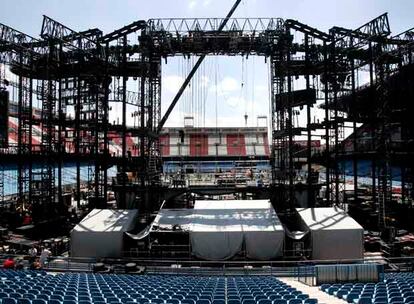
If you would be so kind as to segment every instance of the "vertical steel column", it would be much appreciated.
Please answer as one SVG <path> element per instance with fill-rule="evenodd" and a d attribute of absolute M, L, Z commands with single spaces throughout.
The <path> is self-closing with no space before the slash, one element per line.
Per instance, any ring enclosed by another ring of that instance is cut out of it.
<path fill-rule="evenodd" d="M 31 184 L 32 184 L 33 178 L 33 161 L 32 157 L 33 149 L 32 141 L 33 131 L 33 123 L 34 125 L 33 118 L 33 80 L 30 76 L 29 81 L 29 111 L 28 109 L 29 115 L 28 121 L 29 125 L 29 130 L 28 135 L 29 139 L 28 162 L 28 200 L 31 204 L 32 200 L 32 196 L 33 192 Z M 30 66 L 32 69 L 32 57 L 30 57 Z"/>
<path fill-rule="evenodd" d="M 79 75 L 76 82 L 77 86 L 77 97 L 75 103 L 75 144 L 76 166 L 76 182 L 77 208 L 81 207 L 80 203 L 81 199 L 81 168 L 80 155 L 81 151 L 80 147 L 81 137 L 80 123 L 81 103 L 82 103 L 81 90 L 82 81 Z"/>
<path fill-rule="evenodd" d="M 146 76 L 144 75 L 140 77 L 140 117 L 139 128 L 144 131 L 146 127 L 145 123 L 145 119 L 147 114 L 146 107 L 146 99 L 145 90 Z M 146 163 L 145 150 L 146 143 L 145 142 L 146 139 L 145 132 L 141 132 L 140 139 L 140 147 L 139 152 L 141 164 L 143 165 Z M 145 187 L 145 178 L 144 174 L 140 174 L 141 180 L 141 187 Z M 142 53 L 141 58 L 142 63 L 146 62 L 145 61 L 145 57 Z"/>
<path fill-rule="evenodd" d="M 272 185 L 275 186 L 277 177 L 276 174 L 276 164 L 279 153 L 276 145 L 277 141 L 275 138 L 274 133 L 277 129 L 277 124 L 276 126 L 277 121 L 276 104 L 276 94 L 277 90 L 275 82 L 275 59 L 273 54 L 270 58 L 270 67 L 271 89 L 270 87 L 271 93 L 271 101 L 270 99 L 271 105 L 271 125 L 272 149 L 270 157 L 271 165 Z M 218 147 L 215 149 L 218 150 Z M 218 156 L 218 151 L 217 154 Z"/>
<path fill-rule="evenodd" d="M 331 147 L 330 153 L 332 156 L 333 163 L 331 162 L 329 167 L 333 172 L 330 176 L 330 187 L 331 201 L 334 205 L 338 205 L 341 203 L 340 198 L 340 186 L 339 153 L 339 133 L 340 121 L 338 106 L 338 94 L 340 87 L 338 76 L 338 57 L 335 40 L 331 44 L 331 59 L 330 64 L 331 68 L 328 82 L 330 82 L 330 95 L 329 102 L 330 106 L 329 125 L 330 130 L 329 139 Z"/>
<path fill-rule="evenodd" d="M 23 163 L 23 153 L 24 155 L 23 147 L 24 149 L 23 142 L 23 138 L 24 134 L 23 125 L 24 118 L 23 117 L 24 114 L 23 109 L 23 76 L 19 74 L 18 79 L 18 120 L 19 118 L 18 125 L 18 138 L 17 143 L 18 145 L 17 150 L 19 158 L 18 165 L 18 189 L 19 199 L 23 199 L 24 195 L 25 181 L 24 182 L 25 167 Z M 23 67 L 23 54 L 21 51 L 19 54 L 19 65 Z"/>
<path fill-rule="evenodd" d="M 291 43 L 290 41 L 286 51 L 287 80 L 287 96 L 288 104 L 287 108 L 288 112 L 288 120 L 287 124 L 288 132 L 288 188 L 289 197 L 288 200 L 290 209 L 294 208 L 294 177 L 293 154 L 293 122 L 292 99 L 292 78 L 290 69 L 291 59 Z M 286 35 L 290 36 L 290 30 L 288 30 Z"/>
<path fill-rule="evenodd" d="M 338 99 L 338 87 L 339 85 L 337 77 L 337 73 L 336 46 L 334 42 L 332 51 L 333 55 L 333 67 L 335 78 L 333 85 L 333 95 L 334 117 L 334 170 L 335 178 L 334 182 L 335 192 L 335 205 L 339 205 L 340 202 L 339 197 L 339 166 L 338 162 L 339 144 L 339 130 Z"/>
<path fill-rule="evenodd" d="M 63 127 L 65 118 L 63 114 L 62 101 L 62 80 L 59 76 L 58 83 L 58 139 L 57 150 L 58 156 L 57 154 L 58 170 L 58 202 L 61 207 L 63 203 L 62 186 L 62 175 L 63 159 L 62 161 L 64 150 L 64 140 L 62 140 Z M 59 45 L 59 58 L 58 67 L 60 68 L 61 64 L 62 52 L 62 42 Z"/>
<path fill-rule="evenodd" d="M 47 159 L 46 164 L 46 174 L 42 174 L 42 184 L 46 183 L 46 191 L 48 199 L 52 204 L 55 203 L 55 186 L 54 188 L 55 180 L 54 175 L 55 163 L 52 156 L 55 150 L 54 147 L 55 138 L 54 119 L 55 115 L 54 111 L 55 107 L 55 84 L 51 74 L 51 68 L 54 63 L 54 59 L 55 45 L 52 43 L 50 43 L 47 66 L 47 105 L 46 112 L 47 110 L 46 121 L 42 122 L 46 124 L 47 128 L 46 133 L 46 155 Z M 44 134 L 45 135 L 43 131 L 42 138 Z"/>
<path fill-rule="evenodd" d="M 380 196 L 378 204 L 379 208 L 379 227 L 383 228 L 387 227 L 386 216 L 386 207 L 392 200 L 392 178 L 391 163 L 390 165 L 392 148 L 391 144 L 392 140 L 392 131 L 391 133 L 392 123 L 390 112 L 392 111 L 389 90 L 386 82 L 386 78 L 390 73 L 389 64 L 382 56 L 382 44 L 378 42 L 377 47 L 379 51 L 376 62 L 376 71 L 377 87 L 378 93 L 377 98 L 379 106 L 378 110 L 380 111 L 378 116 L 381 126 L 380 125 L 379 155 L 381 156 L 380 173 L 379 192 Z"/>
<path fill-rule="evenodd" d="M 307 120 L 307 172 L 308 201 L 308 207 L 314 207 L 315 202 L 314 200 L 312 180 L 312 164 L 311 160 L 312 154 L 312 145 L 311 122 L 311 105 L 309 100 L 306 108 Z M 309 91 L 310 89 L 310 69 L 309 46 L 309 37 L 307 33 L 304 35 L 305 43 L 305 72 L 306 90 Z"/>
<path fill-rule="evenodd" d="M 123 72 L 126 73 L 122 76 L 122 148 L 123 166 L 124 172 L 126 169 L 127 155 L 127 151 L 126 136 L 127 138 L 126 129 L 126 116 L 127 106 L 126 108 L 127 102 L 127 82 L 128 78 L 125 74 L 126 74 L 127 60 L 127 38 L 126 34 L 123 38 L 122 55 L 122 60 Z"/>
<path fill-rule="evenodd" d="M 330 180 L 330 169 L 331 165 L 330 163 L 331 159 L 330 154 L 330 129 L 329 104 L 329 81 L 328 77 L 329 73 L 329 67 L 328 47 L 326 41 L 324 41 L 323 46 L 324 54 L 323 52 L 324 62 L 324 75 L 323 73 L 325 79 L 324 92 L 325 118 L 325 142 L 326 164 L 325 174 L 326 184 L 326 193 L 325 198 L 329 201 L 331 197 Z"/>
<path fill-rule="evenodd" d="M 374 85 L 374 68 L 373 49 L 372 42 L 369 42 L 369 51 L 370 55 L 369 66 L 369 80 L 370 88 L 371 92 L 370 97 L 372 100 L 375 99 L 376 95 Z M 371 170 L 372 180 L 372 200 L 375 207 L 377 202 L 377 201 L 376 170 L 376 157 L 374 153 L 372 160 L 372 166 Z M 372 151 L 375 151 L 376 147 L 376 140 L 375 127 L 372 123 L 371 126 L 371 147 Z"/>
<path fill-rule="evenodd" d="M 101 127 L 99 119 L 99 112 L 101 104 L 99 103 L 100 97 L 100 87 L 98 81 L 98 77 L 94 77 L 93 82 L 95 83 L 91 86 L 95 86 L 95 91 L 92 95 L 93 101 L 95 101 L 94 106 L 93 116 L 92 118 L 94 121 L 95 130 L 92 130 L 91 135 L 93 135 L 94 143 L 91 142 L 92 150 L 93 151 L 92 155 L 94 158 L 94 168 L 95 166 L 94 178 L 95 190 L 94 188 L 96 202 L 99 206 L 99 208 L 103 208 L 102 203 L 101 191 L 100 185 L 101 187 L 100 178 L 101 171 L 100 169 L 101 167 L 100 162 L 101 164 L 99 149 L 99 139 L 100 127 Z"/>
<path fill-rule="evenodd" d="M 358 198 L 358 158 L 357 151 L 358 153 L 357 139 L 358 141 L 357 134 L 356 117 L 354 117 L 353 122 L 353 173 L 354 195 L 354 203 L 356 203 Z M 352 101 L 354 105 L 356 101 L 356 87 L 355 66 L 355 60 L 351 58 L 351 87 Z M 351 36 L 351 45 L 353 45 L 353 40 Z"/>
<path fill-rule="evenodd" d="M 107 203 L 108 195 L 107 197 L 108 189 L 108 162 L 110 157 L 109 150 L 108 130 L 109 128 L 109 88 L 111 81 L 111 77 L 108 70 L 109 68 L 109 42 L 107 42 L 105 48 L 105 74 L 103 82 L 104 84 L 104 105 L 103 122 L 102 120 L 103 126 L 103 132 L 104 132 L 103 136 L 104 148 L 103 146 L 104 152 L 104 199 Z"/>
<path fill-rule="evenodd" d="M 127 138 L 126 129 L 126 113 L 127 109 L 126 105 L 127 99 L 127 83 L 128 77 L 126 76 L 127 58 L 127 35 L 124 35 L 122 39 L 123 39 L 122 52 L 122 70 L 124 74 L 122 77 L 122 170 L 125 175 L 127 171 L 127 146 L 126 142 Z M 125 191 L 126 183 L 126 178 L 124 175 L 122 178 L 122 190 L 120 193 L 120 200 L 125 207 L 126 201 Z"/>

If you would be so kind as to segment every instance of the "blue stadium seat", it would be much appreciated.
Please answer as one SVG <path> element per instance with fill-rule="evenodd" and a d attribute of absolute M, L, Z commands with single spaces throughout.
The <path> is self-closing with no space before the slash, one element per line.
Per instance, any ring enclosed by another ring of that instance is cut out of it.
<path fill-rule="evenodd" d="M 266 295 L 262 294 L 257 294 L 254 298 L 256 302 L 260 301 L 261 300 L 268 299 L 268 297 Z"/>
<path fill-rule="evenodd" d="M 373 303 L 376 304 L 384 304 L 389 303 L 388 299 L 384 297 L 380 297 L 378 298 L 374 298 Z"/>
<path fill-rule="evenodd" d="M 269 299 L 273 301 L 277 299 L 282 299 L 282 295 L 278 294 L 271 294 L 273 295 L 269 295 L 268 298 Z"/>
<path fill-rule="evenodd" d="M 7 298 L 8 296 L 9 295 L 5 292 L 0 292 L 0 299 Z"/>
<path fill-rule="evenodd" d="M 50 296 L 50 299 L 53 300 L 53 299 L 58 300 L 63 302 L 63 296 L 58 294 L 54 294 Z"/>
<path fill-rule="evenodd" d="M 350 290 L 348 289 L 340 289 L 336 291 L 332 294 L 335 296 L 341 299 L 343 296 L 348 294 L 349 292 L 350 294 Z"/>
<path fill-rule="evenodd" d="M 354 301 L 354 299 L 359 299 L 359 296 L 360 294 L 356 292 L 350 292 L 349 294 L 343 297 L 343 299 L 344 299 L 349 303 L 353 303 Z"/>
<path fill-rule="evenodd" d="M 273 304 L 288 304 L 288 301 L 284 299 L 277 299 L 273 301 Z"/>
<path fill-rule="evenodd" d="M 47 301 L 49 300 L 49 296 L 45 294 L 41 294 L 37 296 L 36 299 L 41 299 Z"/>
<path fill-rule="evenodd" d="M 300 299 L 290 299 L 288 302 L 288 304 L 301 304 L 304 302 Z"/>
<path fill-rule="evenodd" d="M 388 295 L 389 298 L 398 297 L 402 296 L 400 295 L 402 294 L 398 291 L 391 291 L 393 292 L 389 292 Z"/>
<path fill-rule="evenodd" d="M 372 298 L 370 297 L 360 297 L 359 299 L 355 299 L 354 302 L 354 303 L 359 304 L 372 304 Z"/>
<path fill-rule="evenodd" d="M 326 291 L 330 286 L 331 288 L 331 284 L 323 284 L 318 288 L 321 290 L 325 292 L 326 292 Z"/>
<path fill-rule="evenodd" d="M 339 290 L 339 287 L 335 286 L 332 286 L 328 288 L 327 287 L 326 291 L 328 294 L 333 295 L 334 292 Z"/>
<path fill-rule="evenodd" d="M 309 299 L 305 299 L 304 302 L 306 304 L 316 304 L 318 303 L 317 299 L 311 298 L 307 298 Z"/>
<path fill-rule="evenodd" d="M 36 295 L 28 293 L 26 293 L 21 296 L 24 298 L 26 298 L 32 300 L 36 298 Z"/>
<path fill-rule="evenodd" d="M 404 303 L 404 298 L 400 296 L 395 296 L 397 297 L 390 297 L 389 299 L 389 303 L 396 303 L 400 302 Z"/>
<path fill-rule="evenodd" d="M 304 300 L 309 298 L 309 295 L 305 294 L 300 294 L 295 297 L 298 299 Z"/>
<path fill-rule="evenodd" d="M 174 294 L 172 297 L 172 299 L 180 300 L 180 301 L 184 299 L 184 296 L 180 294 Z"/>

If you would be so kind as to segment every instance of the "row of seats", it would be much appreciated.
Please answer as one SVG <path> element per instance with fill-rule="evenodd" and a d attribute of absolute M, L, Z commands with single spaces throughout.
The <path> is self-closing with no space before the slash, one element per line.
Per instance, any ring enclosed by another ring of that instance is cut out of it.
<path fill-rule="evenodd" d="M 349 303 L 362 304 L 384 304 L 388 303 L 395 304 L 414 304 L 414 273 L 391 273 L 385 275 L 385 278 L 383 282 L 375 283 L 356 283 L 334 284 L 324 284 L 319 288 L 323 291 L 338 298 L 345 300 Z"/>
<path fill-rule="evenodd" d="M 5 278 L 25 277 L 31 277 L 44 276 L 47 274 L 46 271 L 28 270 L 22 271 L 16 270 L 12 270 L 0 269 L 0 278 L 4 279 Z"/>
<path fill-rule="evenodd" d="M 384 278 L 385 276 L 385 281 L 392 280 L 394 280 L 398 282 L 405 281 L 414 281 L 414 272 L 392 272 L 390 273 L 385 273 Z"/>
<path fill-rule="evenodd" d="M 124 304 L 136 303 L 145 304 L 246 304 L 317 304 L 317 299 L 309 299 L 309 296 L 271 276 L 245 276 L 235 277 L 201 276 L 161 275 L 96 274 L 90 274 L 68 273 L 55 275 L 42 273 L 31 273 L 22 271 L 18 275 L 0 274 L 0 294 L 1 304 L 87 304 L 98 303 Z"/>

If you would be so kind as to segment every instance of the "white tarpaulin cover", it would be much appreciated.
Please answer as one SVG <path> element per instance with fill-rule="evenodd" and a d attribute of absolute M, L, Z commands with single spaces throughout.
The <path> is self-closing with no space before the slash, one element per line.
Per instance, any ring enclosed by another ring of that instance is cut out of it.
<path fill-rule="evenodd" d="M 301 208 L 297 210 L 305 223 L 309 228 L 311 232 L 312 244 L 312 258 L 317 260 L 358 259 L 363 258 L 363 235 L 364 231 L 362 227 L 343 210 L 335 207 L 327 208 Z"/>
<path fill-rule="evenodd" d="M 121 257 L 123 248 L 124 232 L 131 231 L 134 227 L 137 210 L 121 210 L 99 209 L 93 209 L 71 232 L 71 256 L 76 257 L 95 257 L 99 258 L 104 257 Z"/>
<path fill-rule="evenodd" d="M 222 201 L 196 201 L 194 209 L 179 210 L 165 209 L 160 211 L 153 224 L 153 231 L 179 229 L 190 233 L 192 253 L 198 257 L 211 260 L 222 260 L 231 258 L 242 250 L 244 245 L 248 257 L 254 259 L 269 259 L 283 255 L 284 230 L 270 202 L 266 200 L 250 200 L 246 201 L 236 200 L 224 200 Z"/>
<path fill-rule="evenodd" d="M 193 209 L 161 209 L 158 213 L 151 226 L 151 231 L 171 231 L 178 230 L 189 231 L 192 222 L 193 214 Z"/>

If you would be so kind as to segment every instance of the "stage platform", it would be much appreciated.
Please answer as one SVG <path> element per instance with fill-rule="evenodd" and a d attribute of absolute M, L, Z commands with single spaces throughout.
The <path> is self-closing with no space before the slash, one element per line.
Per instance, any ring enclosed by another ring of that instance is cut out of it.
<path fill-rule="evenodd" d="M 151 227 L 150 233 L 159 232 L 185 232 L 189 234 L 192 254 L 198 258 L 210 260 L 221 260 L 230 259 L 244 250 L 247 258 L 261 260 L 267 260 L 283 256 L 284 230 L 276 213 L 268 200 L 228 200 L 214 201 L 204 200 L 195 202 L 194 209 L 161 209 Z"/>
<path fill-rule="evenodd" d="M 137 210 L 123 210 L 95 209 L 80 223 L 71 232 L 71 257 L 111 258 L 130 257 L 155 259 L 172 258 L 182 260 L 203 260 L 214 261 L 237 260 L 270 261 L 308 258 L 315 260 L 363 260 L 363 228 L 340 208 L 304 208 L 298 209 L 288 216 L 284 214 L 277 215 L 269 200 L 195 200 L 194 208 L 176 209 L 160 209 L 151 224 L 137 234 L 131 233 L 137 225 Z M 295 237 L 293 242 L 303 250 L 296 255 L 292 256 L 292 227 L 302 227 L 305 232 L 302 237 Z M 310 254 L 303 256 L 303 251 Z"/>

